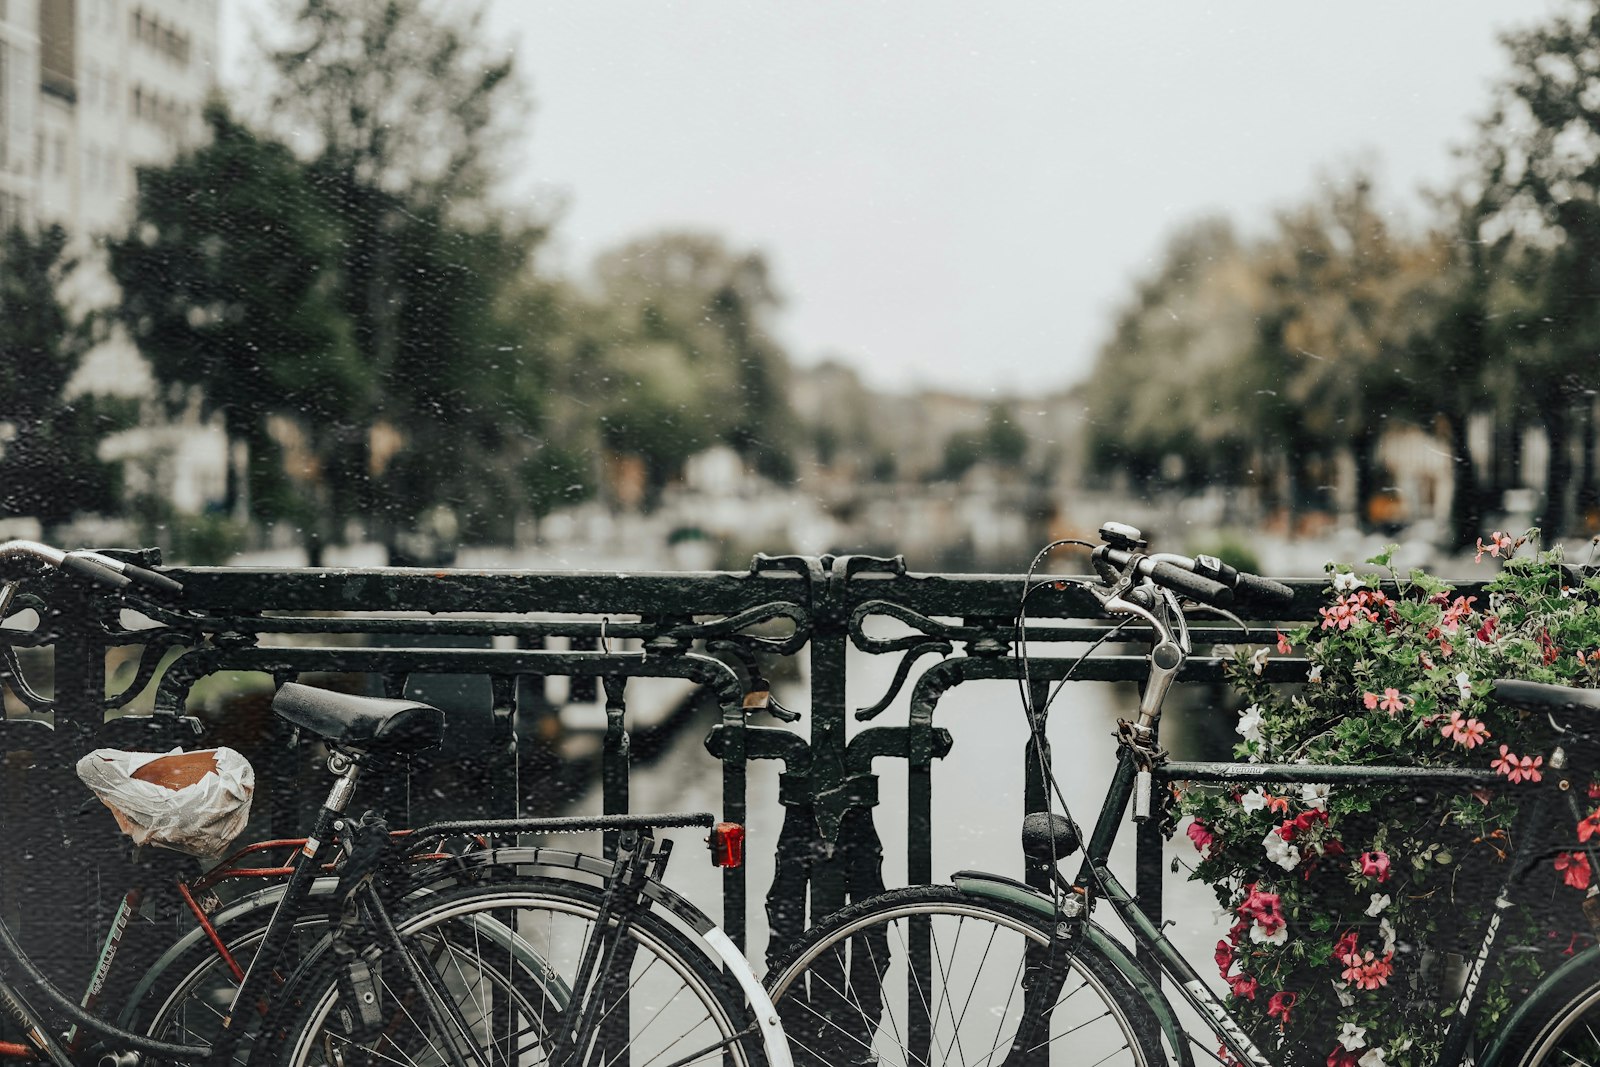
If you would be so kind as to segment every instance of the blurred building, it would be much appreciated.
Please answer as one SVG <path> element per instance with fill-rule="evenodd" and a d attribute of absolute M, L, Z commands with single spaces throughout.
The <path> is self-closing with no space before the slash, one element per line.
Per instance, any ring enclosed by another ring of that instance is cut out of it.
<path fill-rule="evenodd" d="M 215 85 L 219 0 L 5 0 L 0 12 L 0 223 L 60 224 L 85 239 L 125 226 L 135 191 L 135 167 L 165 161 L 203 135 L 202 105 Z"/>
<path fill-rule="evenodd" d="M 137 193 L 136 168 L 168 161 L 204 137 L 203 105 L 216 85 L 219 0 L 0 0 L 0 226 L 61 226 L 71 235 L 70 251 L 78 263 L 61 295 L 78 314 L 114 304 L 118 293 L 95 241 L 129 226 Z M 130 472 L 129 485 L 154 476 L 158 484 L 213 485 L 225 482 L 226 448 L 214 448 L 218 433 L 192 419 L 173 426 L 153 414 L 148 424 L 106 442 L 103 458 L 122 460 Z M 131 341 L 116 333 L 86 357 L 68 391 L 147 396 L 152 380 Z M 152 466 L 179 464 L 183 469 L 152 473 Z"/>

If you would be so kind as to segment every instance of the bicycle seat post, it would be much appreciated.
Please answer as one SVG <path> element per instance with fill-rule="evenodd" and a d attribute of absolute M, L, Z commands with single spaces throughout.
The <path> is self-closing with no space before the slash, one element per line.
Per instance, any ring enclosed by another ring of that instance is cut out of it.
<path fill-rule="evenodd" d="M 362 755 L 356 752 L 336 749 L 328 756 L 327 767 L 337 777 L 315 821 L 310 835 L 294 858 L 295 865 L 260 944 L 260 949 L 249 965 L 227 1012 L 221 1020 L 222 1031 L 212 1049 L 213 1061 L 227 1062 L 240 1039 L 241 1030 L 232 1025 L 240 1011 L 257 1001 L 265 991 L 268 978 L 277 968 L 288 940 L 288 932 L 298 915 L 319 870 L 316 854 L 334 831 L 334 825 L 350 803 L 362 766 Z"/>

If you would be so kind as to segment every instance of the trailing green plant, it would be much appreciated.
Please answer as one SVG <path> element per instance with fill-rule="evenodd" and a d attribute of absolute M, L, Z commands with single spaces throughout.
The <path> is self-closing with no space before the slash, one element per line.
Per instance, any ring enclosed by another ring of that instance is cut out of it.
<path fill-rule="evenodd" d="M 1188 790 L 1178 803 L 1200 857 L 1191 877 L 1210 883 L 1233 924 L 1214 955 L 1235 1012 L 1288 1062 L 1343 1067 L 1420 1067 L 1433 1064 L 1456 997 L 1451 954 L 1471 950 L 1483 928 L 1510 854 L 1516 790 L 1426 791 L 1406 786 L 1266 785 L 1242 791 Z M 1499 574 L 1472 597 L 1419 570 L 1402 576 L 1393 566 L 1393 548 L 1370 560 L 1389 580 L 1329 564 L 1329 602 L 1316 622 L 1279 635 L 1276 647 L 1240 651 L 1229 671 L 1248 702 L 1237 724 L 1236 758 L 1253 762 L 1474 768 L 1495 771 L 1510 783 L 1541 781 L 1558 738 L 1554 723 L 1496 703 L 1491 682 L 1506 677 L 1600 688 L 1600 579 L 1566 567 L 1558 551 L 1537 551 L 1537 530 L 1516 539 L 1497 531 L 1478 553 L 1500 562 Z M 1523 901 L 1501 933 L 1539 951 L 1513 952 L 1485 991 L 1481 1029 L 1490 1034 L 1507 1017 L 1516 996 L 1552 964 L 1591 941 L 1580 907 L 1594 876 L 1585 844 L 1600 826 L 1600 789 L 1591 786 L 1570 848 L 1541 863 L 1522 884 Z M 1302 655 L 1309 664 L 1305 683 L 1289 686 L 1266 682 L 1263 667 L 1272 656 Z"/>

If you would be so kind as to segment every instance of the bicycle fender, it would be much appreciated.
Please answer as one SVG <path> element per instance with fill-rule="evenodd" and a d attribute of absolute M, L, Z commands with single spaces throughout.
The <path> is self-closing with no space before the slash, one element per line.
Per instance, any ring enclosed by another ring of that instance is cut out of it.
<path fill-rule="evenodd" d="M 726 971 L 735 978 L 746 996 L 759 1026 L 769 1067 L 792 1067 L 788 1042 L 775 1008 L 761 983 L 755 977 L 747 959 L 720 928 L 714 927 L 702 934 L 703 939 L 723 965 Z"/>
<path fill-rule="evenodd" d="M 1179 1024 L 1174 1010 L 1162 991 L 1122 944 L 1109 935 L 1102 927 L 1091 921 L 1081 921 L 1081 936 L 1104 956 L 1129 982 L 1154 1012 L 1180 1067 L 1194 1067 L 1188 1036 Z M 1054 901 L 1047 894 L 1011 879 L 979 872 L 963 871 L 953 877 L 955 887 L 963 893 L 1022 906 L 1053 922 L 1057 917 Z"/>
<path fill-rule="evenodd" d="M 1594 969 L 1600 966 L 1600 944 L 1578 953 L 1562 965 L 1544 977 L 1528 996 L 1524 998 L 1502 1025 L 1483 1056 L 1476 1061 L 1478 1067 L 1494 1067 L 1506 1053 L 1510 1035 L 1517 1030 L 1524 1020 L 1538 1017 L 1540 1013 L 1549 1011 L 1551 1007 L 1547 1002 L 1557 991 L 1560 985 L 1575 973 L 1594 973 Z"/>

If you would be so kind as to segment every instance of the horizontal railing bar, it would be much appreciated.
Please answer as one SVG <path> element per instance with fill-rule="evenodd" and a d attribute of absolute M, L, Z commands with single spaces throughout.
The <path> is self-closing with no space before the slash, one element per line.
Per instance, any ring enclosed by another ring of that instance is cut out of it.
<path fill-rule="evenodd" d="M 1491 771 L 1465 768 L 1374 765 L 1257 764 L 1178 761 L 1168 761 L 1154 769 L 1155 776 L 1166 781 L 1228 783 L 1286 782 L 1307 784 L 1380 783 L 1483 787 L 1505 786 L 1509 780 Z"/>

